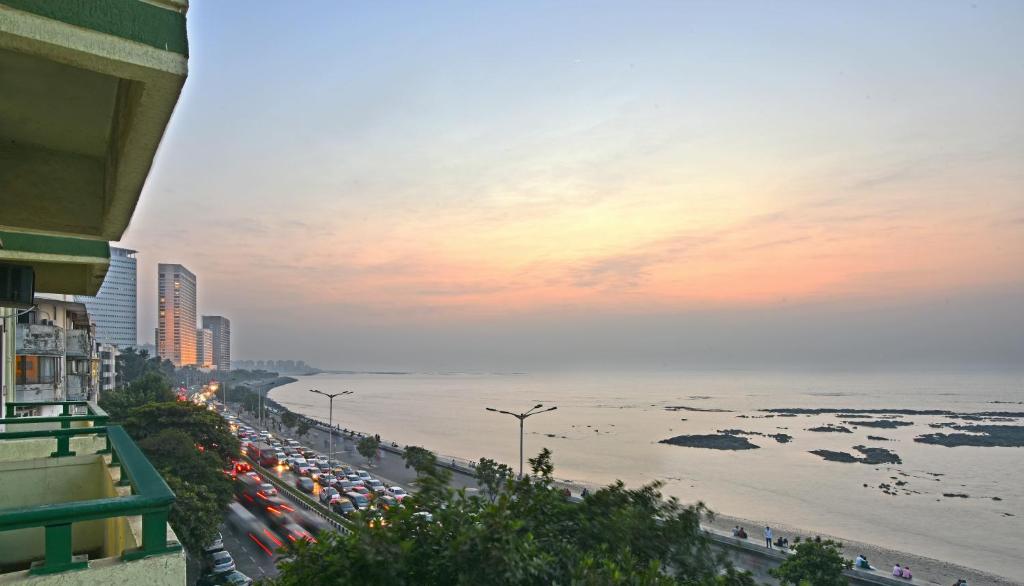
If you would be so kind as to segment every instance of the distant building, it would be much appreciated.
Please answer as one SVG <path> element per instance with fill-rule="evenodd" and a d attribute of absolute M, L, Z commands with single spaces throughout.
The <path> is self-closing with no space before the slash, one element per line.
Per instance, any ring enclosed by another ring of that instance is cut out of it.
<path fill-rule="evenodd" d="M 100 394 L 116 389 L 116 359 L 120 354 L 118 346 L 111 344 L 104 344 L 97 341 L 96 344 L 95 355 L 99 363 L 98 380 L 98 390 Z"/>
<path fill-rule="evenodd" d="M 202 328 L 196 330 L 196 346 L 197 354 L 196 365 L 201 368 L 212 368 L 214 364 L 214 352 L 213 333 L 210 329 Z"/>
<path fill-rule="evenodd" d="M 211 331 L 213 336 L 212 341 L 213 347 L 212 362 L 214 367 L 218 370 L 227 371 L 231 369 L 231 327 L 229 318 L 221 316 L 202 316 L 202 327 Z"/>
<path fill-rule="evenodd" d="M 196 364 L 197 352 L 196 344 L 197 292 L 197 277 L 183 265 L 159 263 L 158 268 L 158 322 L 156 343 L 159 357 L 170 360 L 177 367 Z"/>
<path fill-rule="evenodd" d="M 110 267 L 96 296 L 75 296 L 75 302 L 84 303 L 95 326 L 95 338 L 99 343 L 116 345 L 122 349 L 137 346 L 137 263 L 134 250 L 110 247 Z"/>

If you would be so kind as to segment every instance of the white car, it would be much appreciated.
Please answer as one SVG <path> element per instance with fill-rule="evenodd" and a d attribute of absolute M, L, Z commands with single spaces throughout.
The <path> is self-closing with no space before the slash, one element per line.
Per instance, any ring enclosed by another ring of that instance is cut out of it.
<path fill-rule="evenodd" d="M 387 493 L 396 498 L 400 503 L 408 494 L 404 489 L 398 486 L 391 486 L 387 488 Z"/>

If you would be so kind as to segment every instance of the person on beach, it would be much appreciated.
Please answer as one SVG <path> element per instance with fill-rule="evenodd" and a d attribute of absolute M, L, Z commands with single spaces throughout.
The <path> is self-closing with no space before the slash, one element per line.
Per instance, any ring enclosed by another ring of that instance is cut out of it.
<path fill-rule="evenodd" d="M 904 565 L 901 576 L 903 579 L 910 580 L 912 579 L 912 575 L 909 567 Z"/>
<path fill-rule="evenodd" d="M 738 537 L 741 539 L 745 539 L 749 538 L 747 533 L 743 527 L 740 527 Z"/>
<path fill-rule="evenodd" d="M 769 550 L 773 548 L 772 539 L 772 531 L 770 526 L 766 526 L 764 530 L 764 535 L 766 542 L 766 546 Z"/>
<path fill-rule="evenodd" d="M 732 531 L 733 538 L 734 537 L 739 537 L 740 529 L 738 525 L 737 526 L 736 525 Z"/>
<path fill-rule="evenodd" d="M 895 577 L 902 577 L 902 570 L 901 566 L 897 563 L 894 567 L 892 571 L 892 575 Z"/>

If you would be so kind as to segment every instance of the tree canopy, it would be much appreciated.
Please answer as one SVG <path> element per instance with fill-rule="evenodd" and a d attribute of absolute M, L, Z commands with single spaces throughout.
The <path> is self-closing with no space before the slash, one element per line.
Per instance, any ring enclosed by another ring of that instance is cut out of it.
<path fill-rule="evenodd" d="M 369 462 L 377 453 L 380 443 L 374 436 L 366 436 L 359 441 L 356 446 L 358 453 L 364 457 Z"/>
<path fill-rule="evenodd" d="M 138 378 L 125 387 L 101 393 L 98 404 L 115 420 L 120 420 L 132 409 L 148 404 L 175 401 L 176 397 L 167 378 L 158 371 L 150 371 Z"/>
<path fill-rule="evenodd" d="M 795 544 L 795 551 L 777 568 L 770 570 L 771 575 L 777 578 L 783 586 L 790 584 L 795 585 L 810 584 L 814 586 L 844 586 L 849 583 L 842 573 L 850 564 L 841 554 L 842 544 L 831 540 L 814 539 Z"/>
<path fill-rule="evenodd" d="M 404 508 L 391 507 L 384 514 L 384 523 L 358 523 L 350 535 L 326 534 L 315 544 L 296 544 L 291 556 L 280 564 L 281 573 L 272 583 L 284 586 L 322 582 L 327 575 L 336 583 L 387 584 L 493 584 L 497 585 L 616 584 L 753 586 L 750 574 L 737 572 L 713 548 L 698 523 L 709 511 L 702 505 L 684 506 L 674 499 L 663 499 L 657 483 L 629 490 L 620 482 L 594 492 L 579 504 L 568 501 L 552 486 L 550 454 L 545 451 L 531 461 L 535 477 L 516 479 L 508 475 L 495 501 L 448 487 L 448 471 L 419 461 L 423 469 L 414 503 Z M 428 510 L 430 516 L 415 513 Z"/>

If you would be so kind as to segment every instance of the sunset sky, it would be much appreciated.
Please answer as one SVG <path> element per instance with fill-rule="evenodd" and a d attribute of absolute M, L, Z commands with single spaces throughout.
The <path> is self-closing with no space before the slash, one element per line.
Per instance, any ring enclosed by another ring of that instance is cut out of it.
<path fill-rule="evenodd" d="M 1020 365 L 1024 345 L 1024 2 L 1002 2 L 377 2 L 259 3 L 194 1 L 189 11 L 190 75 L 124 245 L 140 250 L 140 341 L 153 338 L 156 262 L 182 262 L 199 277 L 200 312 L 231 317 L 237 358 L 300 358 L 331 368 L 523 369 L 585 366 L 960 365 Z"/>

